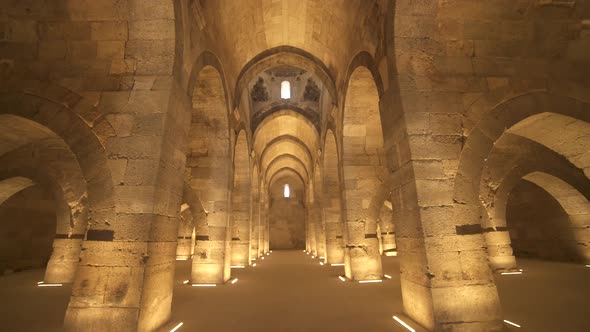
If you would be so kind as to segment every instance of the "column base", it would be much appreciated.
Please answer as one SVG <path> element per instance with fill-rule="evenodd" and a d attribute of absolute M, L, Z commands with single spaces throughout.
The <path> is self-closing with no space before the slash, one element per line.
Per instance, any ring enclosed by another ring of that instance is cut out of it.
<path fill-rule="evenodd" d="M 378 238 L 364 240 L 365 244 L 361 246 L 354 246 L 346 247 L 350 255 L 350 276 L 349 278 L 355 281 L 364 280 L 372 280 L 381 279 L 383 275 L 381 259 L 378 248 Z"/>

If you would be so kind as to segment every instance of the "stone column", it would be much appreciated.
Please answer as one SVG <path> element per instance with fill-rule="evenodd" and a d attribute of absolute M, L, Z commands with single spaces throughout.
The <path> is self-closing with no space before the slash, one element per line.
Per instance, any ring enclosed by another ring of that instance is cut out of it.
<path fill-rule="evenodd" d="M 350 274 L 348 277 L 353 280 L 373 280 L 382 278 L 382 270 L 381 257 L 379 253 L 379 244 L 376 233 L 367 233 L 365 230 L 366 226 L 366 222 L 358 221 L 348 222 L 349 242 L 347 246 L 347 250 L 350 256 Z"/>
<path fill-rule="evenodd" d="M 211 225 L 203 227 L 198 227 L 197 230 L 191 274 L 191 283 L 209 283 L 220 284 L 226 282 L 226 259 L 227 229 L 225 225 L 227 214 L 223 213 L 218 213 L 218 215 L 208 215 L 207 222 Z M 223 225 L 217 225 L 222 223 Z"/>
<path fill-rule="evenodd" d="M 53 250 L 45 271 L 44 282 L 49 283 L 70 283 L 74 282 L 75 275 L 77 270 L 80 257 L 81 246 L 83 241 L 84 234 L 72 234 L 69 238 L 67 234 L 57 234 L 53 242 Z M 65 238 L 61 238 L 61 236 L 65 236 Z"/>
<path fill-rule="evenodd" d="M 270 250 L 270 234 L 269 213 L 269 209 L 268 202 L 266 202 L 265 205 L 265 210 L 268 212 L 265 214 L 264 227 L 264 249 L 263 253 L 268 253 Z"/>
<path fill-rule="evenodd" d="M 234 211 L 232 215 L 234 222 L 234 233 L 231 240 L 232 248 L 231 265 L 236 266 L 247 266 L 249 262 L 250 234 L 250 226 L 248 212 L 242 211 Z"/>
<path fill-rule="evenodd" d="M 181 217 L 179 223 L 178 237 L 177 240 L 178 241 L 176 255 L 176 260 L 187 260 L 191 258 L 194 250 L 193 235 L 193 229 L 194 229 L 192 213 L 190 208 L 185 203 L 181 206 Z M 182 211 L 183 207 L 185 211 Z"/>
<path fill-rule="evenodd" d="M 489 261 L 491 268 L 495 271 L 515 270 L 518 268 L 515 256 L 514 255 L 509 234 L 507 230 L 500 230 L 497 228 L 484 230 L 484 235 L 487 246 L 487 249 L 489 257 Z"/>
<path fill-rule="evenodd" d="M 308 213 L 309 225 L 309 250 L 311 254 L 317 256 L 317 237 L 316 232 L 317 226 L 314 219 L 312 212 Z"/>
<path fill-rule="evenodd" d="M 395 225 L 391 219 L 380 219 L 380 225 L 379 230 L 381 238 L 382 248 L 383 252 L 391 251 L 397 248 L 396 244 L 395 233 Z"/>
<path fill-rule="evenodd" d="M 73 283 L 79 263 L 82 243 L 85 237 L 88 216 L 85 197 L 79 204 L 71 208 L 64 200 L 63 195 L 56 194 L 57 211 L 56 215 L 57 221 L 57 231 L 54 239 L 52 252 L 46 268 L 44 279 L 45 283 Z"/>
<path fill-rule="evenodd" d="M 339 204 L 339 201 L 332 200 L 329 207 L 324 208 L 325 223 L 326 231 L 326 262 L 329 264 L 340 264 L 344 263 L 344 249 L 342 225 L 341 217 L 338 210 L 334 210 L 333 204 Z"/>
<path fill-rule="evenodd" d="M 313 212 L 313 216 L 315 220 L 316 244 L 317 257 L 326 257 L 326 237 L 325 224 L 324 226 L 321 210 L 320 203 L 318 202 L 314 204 Z"/>
<path fill-rule="evenodd" d="M 251 222 L 250 245 L 250 260 L 254 259 L 258 257 L 259 246 L 260 220 L 260 216 L 259 197 L 255 195 L 252 199 L 252 217 Z"/>
<path fill-rule="evenodd" d="M 268 210 L 264 196 L 265 195 L 261 195 L 260 206 L 260 218 L 259 222 L 258 251 L 258 259 L 264 255 L 265 251 L 266 222 L 268 214 Z"/>

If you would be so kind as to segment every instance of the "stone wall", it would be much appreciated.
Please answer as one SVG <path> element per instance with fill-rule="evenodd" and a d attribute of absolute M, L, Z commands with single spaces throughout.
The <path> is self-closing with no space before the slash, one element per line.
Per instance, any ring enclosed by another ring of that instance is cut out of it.
<path fill-rule="evenodd" d="M 269 213 L 270 233 L 270 249 L 305 249 L 305 227 L 306 209 L 301 200 L 297 197 L 287 198 L 275 197 L 271 200 Z"/>

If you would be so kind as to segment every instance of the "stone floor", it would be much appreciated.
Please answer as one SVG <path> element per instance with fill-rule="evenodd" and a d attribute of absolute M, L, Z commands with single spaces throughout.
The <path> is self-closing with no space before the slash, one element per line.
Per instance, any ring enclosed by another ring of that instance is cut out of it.
<path fill-rule="evenodd" d="M 397 277 L 399 270 L 398 259 L 394 257 L 384 257 L 384 271 L 394 277 L 379 284 L 362 284 L 338 281 L 337 276 L 343 272 L 341 267 L 320 266 L 318 259 L 314 259 L 300 251 L 276 251 L 263 260 L 259 260 L 257 267 L 231 271 L 238 279 L 237 284 L 207 288 L 185 286 L 181 282 L 189 277 L 190 262 L 178 262 L 172 321 L 163 331 L 167 331 L 179 322 L 185 322 L 179 332 L 186 331 L 226 332 L 233 331 L 279 332 L 294 331 L 388 331 L 399 332 L 407 331 L 392 320 L 391 315 L 401 309 L 400 287 Z M 497 276 L 497 281 L 506 319 L 522 325 L 522 329 L 508 328 L 509 331 L 555 332 L 560 331 L 590 331 L 590 306 L 587 301 L 590 296 L 590 269 L 579 265 L 528 260 L 518 260 L 526 274 Z M 70 287 L 36 287 L 36 283 L 43 275 L 42 270 L 33 270 L 0 277 L 0 331 L 60 331 Z"/>

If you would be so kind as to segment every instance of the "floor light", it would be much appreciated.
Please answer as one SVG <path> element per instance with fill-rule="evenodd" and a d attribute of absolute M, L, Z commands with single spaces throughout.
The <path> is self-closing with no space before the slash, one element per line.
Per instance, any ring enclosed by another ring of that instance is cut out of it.
<path fill-rule="evenodd" d="M 344 282 L 347 280 L 342 276 L 337 277 L 343 282 Z"/>
<path fill-rule="evenodd" d="M 255 267 L 257 266 L 257 263 L 253 263 L 252 266 Z"/>
<path fill-rule="evenodd" d="M 238 279 L 239 278 L 236 278 L 232 280 L 231 283 L 232 284 L 233 284 L 237 283 Z"/>
<path fill-rule="evenodd" d="M 384 277 L 388 279 L 392 279 L 392 277 L 390 275 L 384 274 Z"/>
<path fill-rule="evenodd" d="M 323 262 L 319 262 L 321 263 L 319 264 L 323 266 L 325 264 Z"/>
<path fill-rule="evenodd" d="M 178 330 L 182 325 L 183 327 L 183 322 L 180 323 L 174 327 L 174 328 L 170 330 L 170 332 L 174 332 Z"/>
<path fill-rule="evenodd" d="M 236 268 L 234 269 L 241 268 L 245 268 L 245 266 L 241 265 L 237 265 L 235 266 L 231 266 L 231 268 Z"/>
<path fill-rule="evenodd" d="M 515 327 L 520 328 L 521 328 L 521 326 L 513 322 L 506 320 L 504 320 L 504 322 Z"/>
<path fill-rule="evenodd" d="M 185 280 L 184 279 L 183 284 L 187 284 L 191 281 L 188 280 Z"/>
<path fill-rule="evenodd" d="M 38 284 L 37 286 L 42 287 L 59 287 L 64 286 L 60 283 L 40 283 L 42 284 Z"/>
<path fill-rule="evenodd" d="M 397 252 L 385 252 L 385 256 L 397 256 Z"/>
<path fill-rule="evenodd" d="M 502 272 L 501 275 L 518 275 L 524 273 L 521 271 L 517 271 L 513 272 Z"/>
<path fill-rule="evenodd" d="M 396 321 L 407 329 L 412 332 L 415 332 L 415 330 L 402 320 L 396 316 L 394 314 L 393 319 Z"/>
<path fill-rule="evenodd" d="M 357 281 L 360 283 L 379 283 L 383 281 L 380 279 L 376 280 L 363 280 Z"/>
<path fill-rule="evenodd" d="M 195 287 L 214 287 L 217 285 L 215 284 L 193 284 L 190 286 Z"/>
<path fill-rule="evenodd" d="M 341 263 L 337 263 L 335 264 L 331 264 L 331 266 L 343 266 L 346 264 Z"/>

